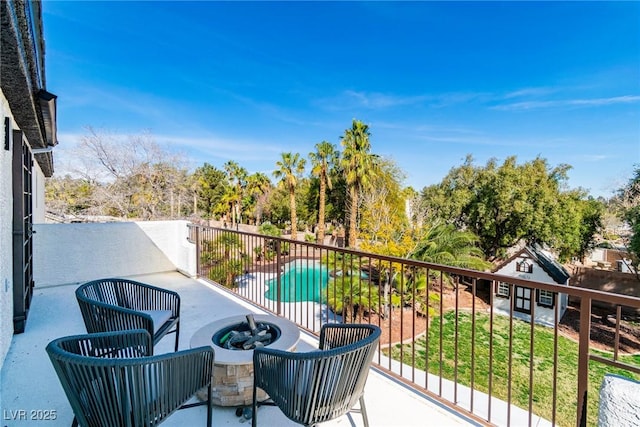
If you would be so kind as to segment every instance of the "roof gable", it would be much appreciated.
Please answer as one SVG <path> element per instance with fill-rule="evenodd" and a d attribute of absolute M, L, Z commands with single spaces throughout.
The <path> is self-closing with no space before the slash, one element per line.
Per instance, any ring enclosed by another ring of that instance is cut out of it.
<path fill-rule="evenodd" d="M 570 276 L 566 269 L 549 254 L 542 249 L 539 245 L 535 244 L 533 245 L 527 245 L 492 270 L 494 273 L 503 268 L 514 260 L 525 255 L 526 255 L 533 260 L 558 284 L 565 284 L 570 277 Z"/>

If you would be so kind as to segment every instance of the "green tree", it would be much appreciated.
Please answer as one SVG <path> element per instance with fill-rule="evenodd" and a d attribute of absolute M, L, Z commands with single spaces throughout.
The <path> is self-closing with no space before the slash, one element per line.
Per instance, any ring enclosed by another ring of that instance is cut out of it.
<path fill-rule="evenodd" d="M 403 172 L 393 160 L 378 158 L 374 165 L 375 171 L 371 176 L 368 186 L 363 188 L 360 195 L 360 232 L 361 242 L 360 247 L 365 250 L 387 255 L 398 256 L 406 256 L 408 248 L 402 248 L 406 242 L 405 236 L 409 231 L 406 210 L 406 195 L 402 188 L 402 182 L 405 177 Z M 376 251 L 376 246 L 383 247 Z"/>
<path fill-rule="evenodd" d="M 640 166 L 636 165 L 633 175 L 625 186 L 618 191 L 617 198 L 618 209 L 622 218 L 628 223 L 631 228 L 631 235 L 628 239 L 627 246 L 632 258 L 631 262 L 633 269 L 636 273 L 636 277 L 640 278 L 639 270 L 640 264 Z"/>
<path fill-rule="evenodd" d="M 203 255 L 212 261 L 209 273 L 209 278 L 229 288 L 236 287 L 236 279 L 243 271 L 242 267 L 247 260 L 244 252 L 244 246 L 238 235 L 227 231 L 221 234 L 212 241 L 205 241 Z"/>
<path fill-rule="evenodd" d="M 336 313 L 340 313 L 345 323 L 361 322 L 364 315 L 374 311 L 380 299 L 377 289 L 368 280 L 357 275 L 349 275 L 336 278 L 332 278 L 327 285 L 328 293 L 328 306 Z"/>
<path fill-rule="evenodd" d="M 364 187 L 367 187 L 374 171 L 375 161 L 376 157 L 370 153 L 371 148 L 369 127 L 362 122 L 354 119 L 351 128 L 345 130 L 344 134 L 341 138 L 341 144 L 343 148 L 342 165 L 346 181 L 348 196 L 348 220 L 349 226 L 347 238 L 347 246 L 355 248 L 357 241 L 357 225 L 360 193 Z"/>
<path fill-rule="evenodd" d="M 301 158 L 298 152 L 294 154 L 290 153 L 281 153 L 281 160 L 276 162 L 277 169 L 273 173 L 274 177 L 280 180 L 280 183 L 288 190 L 291 213 L 291 238 L 295 240 L 297 237 L 296 193 L 296 187 L 305 167 L 305 159 Z"/>
<path fill-rule="evenodd" d="M 490 267 L 490 263 L 484 260 L 484 255 L 482 251 L 477 245 L 479 241 L 478 237 L 471 232 L 467 231 L 459 231 L 451 224 L 446 224 L 439 223 L 426 227 L 415 248 L 409 254 L 409 258 L 432 263 L 464 268 L 468 268 L 482 271 Z"/>
<path fill-rule="evenodd" d="M 515 156 L 507 158 L 502 165 L 498 165 L 495 159 L 490 160 L 485 167 L 474 167 L 472 158 L 468 157 L 461 167 L 452 169 L 441 183 L 423 190 L 422 207 L 435 218 L 455 224 L 457 228 L 469 230 L 479 237 L 479 245 L 489 259 L 494 259 L 503 255 L 505 250 L 519 242 L 553 244 L 561 231 L 563 213 L 561 203 L 563 186 L 567 178 L 568 165 L 563 165 L 553 168 L 549 167 L 545 159 L 538 158 L 518 166 Z"/>
<path fill-rule="evenodd" d="M 228 183 L 226 175 L 224 172 L 205 162 L 204 165 L 196 169 L 194 173 L 195 182 L 194 185 L 197 196 L 197 208 L 201 210 L 205 218 L 209 218 L 224 214 L 226 211 L 224 197 L 227 191 Z"/>
<path fill-rule="evenodd" d="M 558 250 L 560 259 L 565 261 L 573 257 L 583 258 L 596 245 L 596 237 L 601 231 L 604 212 L 604 204 L 592 198 L 588 198 L 583 190 L 574 190 L 559 194 L 558 202 L 558 218 L 554 221 L 557 229 L 548 244 Z"/>
<path fill-rule="evenodd" d="M 51 177 L 46 179 L 45 192 L 45 197 L 47 209 L 54 212 L 59 215 L 87 215 L 92 213 L 93 201 L 93 194 L 99 184 L 89 182 L 88 180 L 80 178 L 74 178 L 67 175 L 63 177 Z"/>
<path fill-rule="evenodd" d="M 241 167 L 234 161 L 230 160 L 224 164 L 224 168 L 228 175 L 231 185 L 228 189 L 227 199 L 231 206 L 231 223 L 232 227 L 241 222 L 242 202 L 244 194 L 244 190 L 246 186 L 247 172 L 245 168 Z"/>
<path fill-rule="evenodd" d="M 331 165 L 338 159 L 339 153 L 334 145 L 326 141 L 323 141 L 315 145 L 316 151 L 309 154 L 312 167 L 311 174 L 319 179 L 319 200 L 318 223 L 317 238 L 320 243 L 324 242 L 325 232 L 325 222 L 326 196 L 327 188 L 332 190 L 332 183 L 330 175 Z"/>
<path fill-rule="evenodd" d="M 255 218 L 255 224 L 260 225 L 262 221 L 262 217 L 267 200 L 268 194 L 272 187 L 272 183 L 266 174 L 259 172 L 257 172 L 248 176 L 246 190 L 250 199 L 248 204 L 250 208 L 250 212 L 249 214 Z"/>

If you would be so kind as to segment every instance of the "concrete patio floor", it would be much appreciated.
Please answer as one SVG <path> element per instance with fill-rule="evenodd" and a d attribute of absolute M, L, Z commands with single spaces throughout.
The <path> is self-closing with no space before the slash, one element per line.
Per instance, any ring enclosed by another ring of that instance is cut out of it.
<path fill-rule="evenodd" d="M 71 426 L 73 414 L 45 351 L 46 345 L 52 340 L 61 336 L 86 333 L 74 292 L 78 284 L 36 288 L 25 334 L 15 335 L 1 372 L 0 404 L 2 420 L 0 426 L 7 427 L 36 426 Z M 371 426 L 450 426 L 477 425 L 470 420 L 377 371 L 372 369 L 367 382 L 365 398 Z M 263 312 L 259 309 L 237 298 L 202 281 L 189 278 L 177 272 L 168 272 L 132 277 L 137 280 L 177 291 L 181 297 L 181 329 L 179 345 L 180 349 L 189 348 L 189 342 L 194 332 L 204 325 L 215 320 L 234 315 Z M 206 421 L 205 407 L 198 407 L 179 411 L 162 425 L 186 427 L 204 425 Z M 259 426 L 296 426 L 275 407 L 262 407 L 259 411 Z M 236 426 L 241 424 L 235 413 L 235 408 L 224 408 L 215 406 L 213 414 L 213 426 L 231 425 Z M 336 420 L 321 425 L 325 426 L 363 426 L 361 415 L 355 411 Z M 307 351 L 317 347 L 317 339 L 301 331 L 301 339 L 297 351 Z M 155 354 L 173 351 L 173 335 L 168 335 L 155 347 Z M 29 420 L 30 411 L 55 411 L 55 420 Z M 19 419 L 24 410 L 27 419 Z"/>

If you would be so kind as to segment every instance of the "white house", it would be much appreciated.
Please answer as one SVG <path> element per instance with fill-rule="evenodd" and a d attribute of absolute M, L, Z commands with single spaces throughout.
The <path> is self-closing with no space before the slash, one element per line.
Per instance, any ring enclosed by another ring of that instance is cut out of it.
<path fill-rule="evenodd" d="M 495 311 L 510 314 L 513 299 L 514 316 L 530 322 L 532 310 L 534 312 L 535 322 L 543 325 L 554 326 L 555 312 L 557 311 L 559 320 L 566 311 L 568 300 L 567 294 L 559 293 L 557 299 L 555 292 L 544 290 L 535 291 L 527 287 L 513 285 L 503 282 L 499 282 L 494 285 L 493 291 Z M 517 278 L 561 285 L 568 286 L 570 276 L 563 266 L 557 262 L 551 254 L 536 245 L 530 245 L 523 248 L 494 269 L 494 273 Z"/>
<path fill-rule="evenodd" d="M 0 228 L 0 366 L 7 353 L 13 334 L 24 331 L 33 292 L 33 223 L 44 222 L 44 178 L 53 175 L 53 163 L 52 148 L 57 144 L 56 129 L 56 96 L 46 91 L 41 1 L 1 1 L 0 7 Z"/>

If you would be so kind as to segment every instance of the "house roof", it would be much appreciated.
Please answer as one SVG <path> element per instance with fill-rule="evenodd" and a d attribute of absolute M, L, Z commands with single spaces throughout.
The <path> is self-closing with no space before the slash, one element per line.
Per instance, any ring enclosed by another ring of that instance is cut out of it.
<path fill-rule="evenodd" d="M 32 149 L 42 149 L 55 146 L 58 142 L 56 132 L 56 96 L 46 91 L 46 85 L 44 63 L 44 40 L 42 30 L 42 14 L 40 1 L 26 2 L 7 2 L 1 1 L 0 9 L 0 88 L 6 98 L 18 128 L 23 131 Z M 51 152 L 35 154 L 36 159 L 46 177 L 53 174 L 53 160 Z"/>
<path fill-rule="evenodd" d="M 552 255 L 545 251 L 539 246 L 539 245 L 536 244 L 532 245 L 527 245 L 492 270 L 494 273 L 501 269 L 511 262 L 515 259 L 520 257 L 524 254 L 526 254 L 542 267 L 545 272 L 558 284 L 565 284 L 570 277 L 569 273 L 566 270 Z"/>

